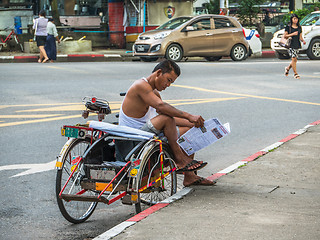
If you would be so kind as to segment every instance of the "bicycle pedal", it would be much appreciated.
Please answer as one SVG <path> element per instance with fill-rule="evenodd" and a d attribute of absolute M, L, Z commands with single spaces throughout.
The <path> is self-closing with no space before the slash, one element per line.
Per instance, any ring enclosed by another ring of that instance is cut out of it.
<path fill-rule="evenodd" d="M 133 204 L 131 200 L 131 194 L 126 194 L 122 199 L 122 204 L 128 205 L 132 205 Z"/>
<path fill-rule="evenodd" d="M 122 203 L 128 205 L 136 204 L 138 201 L 138 194 L 134 192 L 130 193 L 129 193 L 125 195 L 122 199 Z"/>

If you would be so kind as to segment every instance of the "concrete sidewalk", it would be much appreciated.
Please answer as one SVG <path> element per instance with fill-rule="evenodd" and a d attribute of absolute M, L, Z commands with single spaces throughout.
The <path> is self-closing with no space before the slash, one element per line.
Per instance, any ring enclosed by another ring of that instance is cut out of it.
<path fill-rule="evenodd" d="M 254 157 L 246 159 L 248 163 L 232 172 L 219 178 L 216 185 L 212 187 L 197 186 L 193 187 L 193 191 L 180 200 L 174 202 L 143 219 L 136 222 L 112 239 L 178 239 L 251 239 L 255 240 L 294 239 L 320 239 L 320 121 L 317 121 L 282 140 L 261 151 Z M 109 239 L 108 234 L 102 235 L 95 239 Z M 271 146 L 279 148 L 271 150 Z"/>
<path fill-rule="evenodd" d="M 75 53 L 69 54 L 57 54 L 57 62 L 86 62 L 121 61 L 140 61 L 140 57 L 134 57 L 131 51 L 124 49 L 98 49 L 88 52 Z M 40 54 L 17 52 L 0 52 L 0 63 L 4 63 L 31 62 L 37 62 L 39 55 Z M 271 58 L 275 57 L 274 51 L 271 49 L 266 49 L 262 51 L 262 56 L 259 58 Z M 201 59 L 199 58 L 189 58 L 190 60 L 195 59 Z"/>

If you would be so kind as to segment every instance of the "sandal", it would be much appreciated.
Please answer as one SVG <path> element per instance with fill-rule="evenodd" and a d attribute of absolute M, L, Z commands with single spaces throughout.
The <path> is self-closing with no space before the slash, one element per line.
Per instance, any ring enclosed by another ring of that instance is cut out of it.
<path fill-rule="evenodd" d="M 288 76 L 289 72 L 290 68 L 289 70 L 286 66 L 285 68 L 285 72 L 284 75 L 287 76 Z"/>
<path fill-rule="evenodd" d="M 185 185 L 185 187 L 195 186 L 199 185 L 206 186 L 212 186 L 216 184 L 216 181 L 211 181 L 202 177 L 200 177 L 200 178 L 193 182 L 193 183 Z"/>
<path fill-rule="evenodd" d="M 207 162 L 204 162 L 200 164 L 200 162 L 196 160 L 192 160 L 191 162 L 184 167 L 176 170 L 177 175 L 178 174 L 184 172 L 189 172 L 196 171 L 201 169 L 207 165 Z M 189 169 L 193 166 L 197 164 L 199 164 L 201 165 L 195 168 Z"/>
<path fill-rule="evenodd" d="M 294 76 L 295 79 L 300 79 L 300 77 L 298 73 L 295 73 Z"/>

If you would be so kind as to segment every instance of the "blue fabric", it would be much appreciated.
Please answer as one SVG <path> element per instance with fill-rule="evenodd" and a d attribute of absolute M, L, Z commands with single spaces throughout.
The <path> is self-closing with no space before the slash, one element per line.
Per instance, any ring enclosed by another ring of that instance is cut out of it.
<path fill-rule="evenodd" d="M 49 35 L 49 33 L 46 40 L 45 49 L 45 50 L 49 59 L 52 60 L 56 60 L 57 53 L 56 48 L 56 44 L 55 37 L 53 35 Z"/>
<path fill-rule="evenodd" d="M 91 128 L 92 128 L 103 131 L 116 136 L 131 138 L 139 140 L 148 140 L 154 137 L 155 135 L 156 134 L 137 129 L 125 126 L 121 126 L 103 122 L 94 121 L 90 121 L 89 126 Z"/>

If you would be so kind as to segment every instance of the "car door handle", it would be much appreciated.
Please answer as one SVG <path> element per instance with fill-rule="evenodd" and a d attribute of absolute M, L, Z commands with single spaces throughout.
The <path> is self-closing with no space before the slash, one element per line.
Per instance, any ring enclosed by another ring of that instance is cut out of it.
<path fill-rule="evenodd" d="M 214 34 L 212 33 L 206 33 L 206 36 L 212 36 Z"/>
<path fill-rule="evenodd" d="M 236 30 L 232 30 L 232 34 L 233 33 L 239 32 Z"/>

